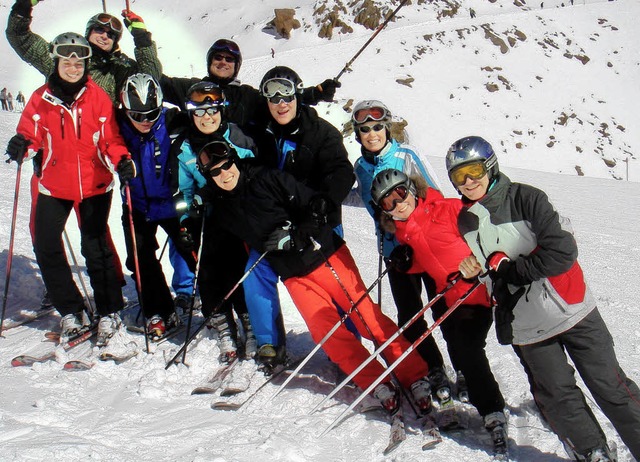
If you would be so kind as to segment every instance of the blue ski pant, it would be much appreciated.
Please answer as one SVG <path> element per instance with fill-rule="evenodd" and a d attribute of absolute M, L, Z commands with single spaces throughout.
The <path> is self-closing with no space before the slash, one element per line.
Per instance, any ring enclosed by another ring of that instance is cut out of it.
<path fill-rule="evenodd" d="M 180 255 L 171 239 L 169 239 L 169 259 L 173 270 L 172 283 L 172 287 L 176 295 L 183 294 L 190 297 L 192 293 L 194 273 L 189 268 L 184 258 Z"/>

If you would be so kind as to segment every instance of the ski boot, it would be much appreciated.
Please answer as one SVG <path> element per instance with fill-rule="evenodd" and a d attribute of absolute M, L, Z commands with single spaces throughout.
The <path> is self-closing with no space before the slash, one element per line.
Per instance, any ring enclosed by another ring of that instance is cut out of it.
<path fill-rule="evenodd" d="M 223 313 L 219 313 L 212 316 L 208 325 L 217 331 L 218 345 L 220 351 L 219 360 L 222 363 L 230 363 L 233 359 L 237 357 L 237 348 L 227 321 L 227 316 Z"/>
<path fill-rule="evenodd" d="M 428 375 L 428 379 L 432 392 L 432 396 L 437 402 L 441 404 L 445 401 L 449 401 L 451 398 L 451 388 L 449 380 L 443 368 L 441 367 L 437 367 L 430 370 Z"/>
<path fill-rule="evenodd" d="M 429 380 L 426 378 L 421 378 L 416 381 L 411 385 L 410 389 L 415 402 L 420 410 L 423 414 L 427 414 L 431 412 L 432 408 L 431 387 Z"/>
<path fill-rule="evenodd" d="M 89 322 L 84 320 L 85 316 L 84 311 L 77 313 L 67 314 L 61 319 L 60 324 L 61 331 L 60 336 L 61 342 L 65 342 L 79 335 L 88 328 Z"/>
<path fill-rule="evenodd" d="M 461 371 L 457 371 L 456 375 L 457 375 L 456 385 L 457 395 L 458 400 L 462 403 L 469 403 L 469 393 L 465 377 L 464 376 Z"/>
<path fill-rule="evenodd" d="M 267 377 L 273 374 L 275 369 L 279 366 L 286 366 L 288 360 L 286 352 L 286 347 L 283 345 L 276 347 L 270 344 L 263 344 L 258 350 L 257 357 L 257 361 L 259 365 L 258 369 L 262 371 Z"/>
<path fill-rule="evenodd" d="M 118 313 L 114 313 L 100 317 L 98 325 L 98 329 L 96 345 L 100 347 L 106 346 L 118 330 L 121 324 L 121 321 Z"/>
<path fill-rule="evenodd" d="M 174 300 L 174 304 L 175 310 L 178 314 L 187 315 L 191 307 L 191 298 L 188 294 L 178 293 Z"/>
<path fill-rule="evenodd" d="M 163 319 L 160 315 L 156 314 L 149 318 L 147 322 L 147 333 L 148 337 L 154 341 L 158 340 L 164 336 L 166 332 L 166 327 L 165 323 Z"/>
<path fill-rule="evenodd" d="M 504 412 L 494 412 L 484 416 L 484 424 L 492 439 L 493 445 L 493 461 L 509 461 L 508 448 L 507 421 Z"/>
<path fill-rule="evenodd" d="M 391 382 L 383 382 L 376 387 L 373 392 L 373 396 L 379 400 L 384 408 L 388 411 L 391 416 L 398 412 L 400 404 L 400 390 Z"/>
<path fill-rule="evenodd" d="M 47 290 L 45 289 L 42 296 L 41 303 L 41 309 L 45 309 L 49 308 L 53 306 L 53 304 L 50 298 Z"/>
<path fill-rule="evenodd" d="M 244 355 L 245 359 L 250 359 L 254 357 L 257 353 L 257 340 L 250 322 L 248 313 L 242 313 L 239 317 L 244 331 L 245 337 Z"/>
<path fill-rule="evenodd" d="M 585 462 L 617 462 L 617 451 L 615 447 L 611 450 L 606 443 L 606 445 L 595 448 L 588 452 L 584 458 Z"/>

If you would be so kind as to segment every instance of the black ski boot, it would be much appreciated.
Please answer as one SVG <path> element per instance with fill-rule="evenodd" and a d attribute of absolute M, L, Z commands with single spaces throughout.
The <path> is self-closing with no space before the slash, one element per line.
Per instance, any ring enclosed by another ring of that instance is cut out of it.
<path fill-rule="evenodd" d="M 506 415 L 502 412 L 494 412 L 484 416 L 485 427 L 490 434 L 493 444 L 493 461 L 509 461 L 508 446 L 507 424 Z"/>

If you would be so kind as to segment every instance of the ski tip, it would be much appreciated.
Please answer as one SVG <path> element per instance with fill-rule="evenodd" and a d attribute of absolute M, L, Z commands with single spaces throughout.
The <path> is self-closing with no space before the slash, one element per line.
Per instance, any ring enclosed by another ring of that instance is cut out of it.
<path fill-rule="evenodd" d="M 198 387 L 194 389 L 193 389 L 191 393 L 191 395 L 198 395 L 211 394 L 215 393 L 216 389 L 217 388 L 205 387 Z"/>
<path fill-rule="evenodd" d="M 69 371 L 79 371 L 88 370 L 92 368 L 94 364 L 87 363 L 83 361 L 77 360 L 73 360 L 66 362 L 63 367 L 64 370 Z"/>
<path fill-rule="evenodd" d="M 211 404 L 211 409 L 216 410 L 236 410 L 240 409 L 241 405 L 240 404 L 225 402 L 215 402 Z"/>
<path fill-rule="evenodd" d="M 17 367 L 28 366 L 33 364 L 33 361 L 30 361 L 30 357 L 24 355 L 20 355 L 12 359 L 11 362 L 12 367 Z"/>

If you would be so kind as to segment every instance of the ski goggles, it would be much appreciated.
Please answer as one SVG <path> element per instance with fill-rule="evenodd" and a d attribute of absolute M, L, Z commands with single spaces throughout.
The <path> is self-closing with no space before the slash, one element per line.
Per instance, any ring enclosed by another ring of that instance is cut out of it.
<path fill-rule="evenodd" d="M 68 58 L 75 57 L 79 59 L 86 59 L 92 56 L 92 52 L 91 47 L 86 45 L 80 44 L 57 44 L 52 47 L 51 54 L 55 58 Z"/>
<path fill-rule="evenodd" d="M 292 101 L 296 93 L 296 88 L 293 81 L 283 78 L 273 78 L 265 81 L 261 88 L 261 94 L 272 102 L 273 97 L 277 97 L 284 99 L 283 97 L 290 97 L 288 102 Z"/>
<path fill-rule="evenodd" d="M 285 96 L 277 95 L 269 98 L 268 99 L 269 102 L 275 105 L 277 105 L 283 102 L 286 103 L 290 103 L 295 99 L 295 95 Z"/>
<path fill-rule="evenodd" d="M 394 188 L 379 200 L 379 205 L 382 209 L 384 211 L 388 213 L 393 211 L 398 203 L 405 201 L 408 197 L 409 191 L 407 187 L 402 185 L 399 185 Z"/>
<path fill-rule="evenodd" d="M 229 40 L 221 39 L 216 41 L 213 47 L 214 52 L 227 52 L 239 58 L 240 54 L 240 50 L 238 46 L 235 42 Z M 216 59 L 215 55 L 213 59 Z"/>
<path fill-rule="evenodd" d="M 199 152 L 197 162 L 198 167 L 201 173 L 210 175 L 212 177 L 217 177 L 224 171 L 229 170 L 235 163 L 237 156 L 235 149 L 234 149 L 226 143 L 221 141 L 214 141 L 205 145 Z M 214 166 L 225 160 L 227 160 L 219 166 L 214 168 Z"/>
<path fill-rule="evenodd" d="M 368 133 L 373 130 L 374 132 L 378 132 L 386 128 L 385 125 L 381 124 L 376 124 L 372 126 L 362 125 L 358 126 L 357 128 L 359 132 L 364 134 Z"/>
<path fill-rule="evenodd" d="M 215 85 L 211 84 L 209 85 L 205 85 L 192 91 L 187 97 L 187 103 L 186 105 L 188 110 L 195 109 L 199 106 L 206 103 L 214 105 L 223 105 L 225 102 L 224 95 L 222 89 Z"/>
<path fill-rule="evenodd" d="M 146 121 L 149 122 L 155 122 L 159 118 L 162 111 L 161 107 L 148 111 L 139 111 L 127 110 L 126 113 L 129 118 L 134 121 L 141 123 Z"/>
<path fill-rule="evenodd" d="M 97 15 L 94 19 L 95 23 L 103 26 L 108 28 L 113 31 L 119 36 L 122 32 L 123 27 L 121 21 L 116 17 L 106 13 L 102 13 Z M 96 26 L 91 29 L 95 30 L 100 26 Z"/>
<path fill-rule="evenodd" d="M 487 171 L 484 162 L 471 162 L 473 163 L 464 164 L 456 168 L 449 173 L 449 176 L 452 182 L 456 186 L 460 186 L 466 183 L 467 178 L 471 178 L 472 180 L 476 180 L 480 179 L 486 175 Z"/>
<path fill-rule="evenodd" d="M 353 114 L 353 119 L 357 124 L 363 123 L 369 121 L 381 121 L 389 116 L 387 110 L 384 108 L 376 106 L 372 107 L 361 109 L 357 111 Z"/>

